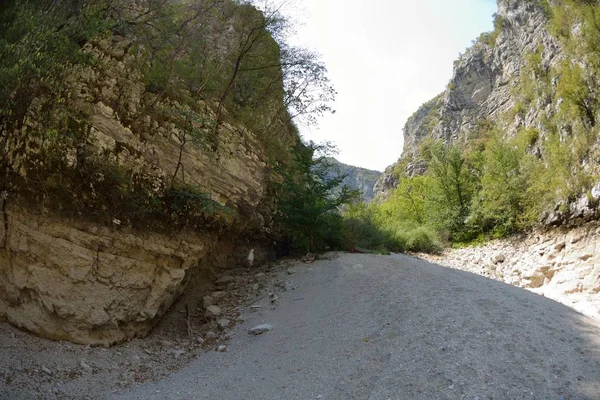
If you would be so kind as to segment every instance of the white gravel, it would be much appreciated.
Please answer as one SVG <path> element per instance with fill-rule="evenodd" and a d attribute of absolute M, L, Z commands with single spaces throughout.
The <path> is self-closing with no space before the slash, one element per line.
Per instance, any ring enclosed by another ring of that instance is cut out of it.
<path fill-rule="evenodd" d="M 257 308 L 251 310 L 248 303 L 241 312 L 242 322 L 233 330 L 225 352 L 208 351 L 167 377 L 156 381 L 144 380 L 127 385 L 119 385 L 119 379 L 105 380 L 102 389 L 92 382 L 97 371 L 113 367 L 115 377 L 127 370 L 122 362 L 154 368 L 144 360 L 151 356 L 129 352 L 127 345 L 109 349 L 92 349 L 64 344 L 32 357 L 30 347 L 41 349 L 46 343 L 0 324 L 0 399 L 41 398 L 148 399 L 510 399 L 600 399 L 600 324 L 565 306 L 527 291 L 473 274 L 441 267 L 406 256 L 347 255 L 331 260 L 296 265 L 293 277 L 281 270 L 279 279 L 288 280 L 277 286 L 288 290 L 279 294 L 278 302 L 271 304 L 268 294 L 273 288 L 266 288 Z M 249 328 L 269 323 L 274 329 L 259 336 L 248 335 Z M 19 361 L 19 352 L 3 346 L 19 344 L 30 363 Z M 39 381 L 61 382 L 42 386 L 45 392 L 27 391 Z M 61 351 L 68 355 L 67 360 L 76 364 L 60 368 Z M 99 364 L 96 352 L 110 354 L 106 359 L 109 365 Z M 78 364 L 83 359 L 95 372 L 85 372 Z M 159 359 L 171 356 L 162 351 L 154 356 Z M 42 365 L 53 372 L 53 377 L 43 370 Z M 6 363 L 6 355 L 17 359 Z M 18 339 L 9 339 L 14 332 Z"/>

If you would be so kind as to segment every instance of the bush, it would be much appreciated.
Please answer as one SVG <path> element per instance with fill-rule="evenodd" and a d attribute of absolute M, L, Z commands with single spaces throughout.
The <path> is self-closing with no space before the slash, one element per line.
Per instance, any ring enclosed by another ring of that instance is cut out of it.
<path fill-rule="evenodd" d="M 443 247 L 440 243 L 435 232 L 430 229 L 423 227 L 419 227 L 406 233 L 404 237 L 407 251 L 432 253 L 441 251 Z"/>

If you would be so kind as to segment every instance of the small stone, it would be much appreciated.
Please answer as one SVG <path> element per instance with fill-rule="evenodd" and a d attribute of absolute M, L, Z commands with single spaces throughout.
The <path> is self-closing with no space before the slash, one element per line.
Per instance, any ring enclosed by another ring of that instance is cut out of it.
<path fill-rule="evenodd" d="M 265 274 L 261 272 L 261 273 L 256 274 L 255 277 L 258 278 L 265 276 Z"/>
<path fill-rule="evenodd" d="M 199 336 L 199 337 L 196 338 L 196 343 L 200 345 L 202 345 L 204 343 L 204 339 L 203 338 Z"/>
<path fill-rule="evenodd" d="M 220 318 L 222 319 L 217 320 L 217 323 L 221 329 L 226 329 L 230 324 L 230 320 L 225 318 Z"/>
<path fill-rule="evenodd" d="M 171 352 L 176 359 L 177 359 L 186 353 L 186 351 L 182 349 L 173 349 Z"/>
<path fill-rule="evenodd" d="M 207 339 L 208 340 L 217 338 L 219 336 L 214 332 L 212 331 L 208 331 L 205 335 L 205 339 Z"/>
<path fill-rule="evenodd" d="M 291 275 L 295 274 L 295 271 L 291 269 L 287 269 L 286 272 L 287 275 Z"/>
<path fill-rule="evenodd" d="M 208 308 L 209 306 L 214 305 L 214 301 L 213 297 L 209 296 L 204 296 L 203 299 L 203 306 L 204 308 Z"/>
<path fill-rule="evenodd" d="M 227 352 L 227 346 L 225 345 L 219 345 L 216 350 L 216 351 L 221 352 Z"/>
<path fill-rule="evenodd" d="M 175 343 L 171 342 L 172 341 L 161 339 L 163 340 L 158 340 L 158 344 L 163 347 L 171 347 L 175 345 Z"/>
<path fill-rule="evenodd" d="M 215 283 L 215 284 L 220 285 L 226 285 L 235 281 L 235 279 L 231 276 L 226 275 L 218 279 Z"/>
<path fill-rule="evenodd" d="M 222 291 L 216 291 L 218 292 L 213 292 L 211 296 L 212 297 L 214 301 L 218 301 L 225 297 L 226 296 L 226 292 Z"/>
<path fill-rule="evenodd" d="M 257 311 L 263 307 L 259 305 L 253 305 L 249 308 L 253 311 Z"/>
<path fill-rule="evenodd" d="M 269 293 L 270 302 L 273 304 L 277 301 L 279 297 L 276 294 L 272 293 L 270 295 Z"/>
<path fill-rule="evenodd" d="M 221 308 L 215 305 L 210 305 L 212 306 L 207 307 L 205 314 L 205 315 L 207 318 L 216 317 L 220 316 L 222 312 Z"/>
<path fill-rule="evenodd" d="M 249 330 L 249 334 L 256 335 L 260 335 L 271 330 L 272 330 L 272 325 L 267 324 L 263 324 L 254 327 Z"/>
<path fill-rule="evenodd" d="M 45 366 L 42 366 L 42 371 L 48 375 L 52 376 L 53 375 L 51 370 Z"/>
<path fill-rule="evenodd" d="M 252 289 L 256 291 L 259 290 L 259 284 L 257 283 L 252 285 Z"/>
<path fill-rule="evenodd" d="M 494 264 L 503 263 L 506 259 L 505 255 L 501 253 L 497 253 L 492 259 L 492 261 Z"/>
<path fill-rule="evenodd" d="M 322 399 L 325 397 L 323 395 L 320 395 L 316 396 L 316 399 Z"/>
<path fill-rule="evenodd" d="M 83 360 L 81 360 L 80 365 L 84 371 L 89 372 L 93 372 L 93 368 L 89 365 Z"/>

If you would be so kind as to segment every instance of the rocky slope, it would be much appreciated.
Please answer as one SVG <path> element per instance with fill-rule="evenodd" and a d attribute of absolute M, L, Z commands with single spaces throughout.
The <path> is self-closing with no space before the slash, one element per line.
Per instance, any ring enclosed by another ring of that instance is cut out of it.
<path fill-rule="evenodd" d="M 419 257 L 438 264 L 480 274 L 515 286 L 524 288 L 562 303 L 598 320 L 600 316 L 600 262 L 598 250 L 600 246 L 600 228 L 598 223 L 590 223 L 575 229 L 535 233 L 516 238 L 495 241 L 478 247 L 448 250 L 439 255 L 420 254 Z"/>
<path fill-rule="evenodd" d="M 346 176 L 342 184 L 347 186 L 352 189 L 356 190 L 360 190 L 363 196 L 363 199 L 368 202 L 374 199 L 375 193 L 375 185 L 381 175 L 381 172 L 348 165 L 340 162 L 334 158 L 330 158 L 329 161 L 332 165 L 332 174 L 335 172 Z"/>
<path fill-rule="evenodd" d="M 63 103 L 70 114 L 85 115 L 80 143 L 71 139 L 65 130 L 57 136 L 37 135 L 44 128 L 43 97 L 32 102 L 23 129 L 1 133 L 8 135 L 6 151 L 12 182 L 2 181 L 0 187 L 9 187 L 2 195 L 0 236 L 0 317 L 21 328 L 52 339 L 97 345 L 107 345 L 145 335 L 183 292 L 190 281 L 215 279 L 221 269 L 243 265 L 250 247 L 257 247 L 257 262 L 269 257 L 268 245 L 261 249 L 267 230 L 269 168 L 265 149 L 256 136 L 223 110 L 225 118 L 217 123 L 218 145 L 198 142 L 197 131 L 207 132 L 217 118 L 214 101 L 197 97 L 182 87 L 176 97 L 164 92 L 157 95 L 148 87 L 140 38 L 130 34 L 124 36 L 114 33 L 86 44 L 83 50 L 94 62 L 72 67 L 65 83 Z M 281 135 L 279 140 L 297 141 L 294 131 Z"/>

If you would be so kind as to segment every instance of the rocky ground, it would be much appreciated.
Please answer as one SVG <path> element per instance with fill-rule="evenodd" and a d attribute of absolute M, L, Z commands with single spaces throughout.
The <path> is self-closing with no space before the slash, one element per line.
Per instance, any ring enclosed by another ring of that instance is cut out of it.
<path fill-rule="evenodd" d="M 482 248 L 449 251 L 435 260 L 458 267 L 450 270 L 410 257 L 398 255 L 386 256 L 331 254 L 324 260 L 308 265 L 299 261 L 283 261 L 249 271 L 242 269 L 231 271 L 197 293 L 184 296 L 147 338 L 134 340 L 111 348 L 81 346 L 37 338 L 0 322 L 0 399 L 225 399 L 244 398 L 277 399 L 489 399 L 506 398 L 539 399 L 600 399 L 600 324 L 571 309 L 532 293 L 479 276 L 494 270 L 512 277 L 513 260 L 521 258 L 519 245 L 532 237 L 492 243 Z M 540 247 L 560 253 L 576 246 L 590 247 L 594 236 L 574 236 L 559 250 L 562 237 L 553 236 L 552 242 L 537 239 Z M 566 261 L 576 256 L 565 254 L 551 258 Z M 466 273 L 455 269 L 467 269 L 478 274 Z M 460 263 L 471 263 L 477 267 L 467 267 Z M 523 285 L 534 280 L 522 278 Z M 507 252 L 511 243 L 515 252 Z"/>
<path fill-rule="evenodd" d="M 575 229 L 567 230 L 557 229 L 541 233 L 537 233 L 493 241 L 481 246 L 446 250 L 438 255 L 416 254 L 419 258 L 441 265 L 478 274 L 529 290 L 562 303 L 600 321 L 600 227 L 597 221 Z"/>
<path fill-rule="evenodd" d="M 111 348 L 82 346 L 64 342 L 56 342 L 34 336 L 0 321 L 0 399 L 96 399 L 109 388 L 115 390 L 162 378 L 176 371 L 206 351 L 221 349 L 226 350 L 231 328 L 242 321 L 241 310 L 250 308 L 253 302 L 266 298 L 276 302 L 279 293 L 291 289 L 285 278 L 292 261 L 285 260 L 248 271 L 241 269 L 229 271 L 214 283 L 201 288 L 197 296 L 189 292 L 175 305 L 148 337 L 131 341 Z"/>

